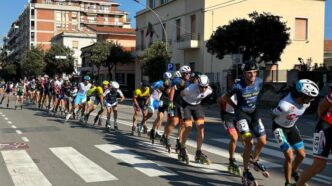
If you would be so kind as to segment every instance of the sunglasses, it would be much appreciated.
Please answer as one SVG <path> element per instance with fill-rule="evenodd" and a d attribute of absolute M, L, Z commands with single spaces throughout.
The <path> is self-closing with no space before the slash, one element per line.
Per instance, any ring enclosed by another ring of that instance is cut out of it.
<path fill-rule="evenodd" d="M 209 88 L 208 87 L 208 86 L 198 86 L 203 89 Z"/>

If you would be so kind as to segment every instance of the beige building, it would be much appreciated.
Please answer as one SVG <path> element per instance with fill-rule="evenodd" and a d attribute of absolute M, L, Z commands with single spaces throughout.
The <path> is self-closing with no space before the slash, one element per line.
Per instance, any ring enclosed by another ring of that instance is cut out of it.
<path fill-rule="evenodd" d="M 214 56 L 207 52 L 205 45 L 211 35 L 218 27 L 229 23 L 229 21 L 238 18 L 245 18 L 249 19 L 248 14 L 257 11 L 258 13 L 267 12 L 283 17 L 282 21 L 287 22 L 290 34 L 291 44 L 286 47 L 279 63 L 277 69 L 282 70 L 292 69 L 294 65 L 298 63 L 298 58 L 300 57 L 313 63 L 323 63 L 324 29 L 324 22 L 325 0 L 252 0 L 248 1 L 244 0 L 232 0 L 234 1 L 223 0 L 147 0 L 146 3 L 153 11 L 147 8 L 136 13 L 137 35 L 137 54 L 140 55 L 150 42 L 150 37 L 146 37 L 147 27 L 148 23 L 152 23 L 155 33 L 152 38 L 153 41 L 160 40 L 166 40 L 169 47 L 172 51 L 172 57 L 171 62 L 176 64 L 176 68 L 183 64 L 190 65 L 194 70 L 203 72 L 208 74 L 212 81 L 223 83 L 225 77 L 223 72 L 230 68 L 232 63 L 232 56 L 226 56 L 222 62 Z M 163 30 L 157 14 L 162 21 L 165 31 Z M 283 81 L 287 78 L 283 78 L 278 81 Z"/>

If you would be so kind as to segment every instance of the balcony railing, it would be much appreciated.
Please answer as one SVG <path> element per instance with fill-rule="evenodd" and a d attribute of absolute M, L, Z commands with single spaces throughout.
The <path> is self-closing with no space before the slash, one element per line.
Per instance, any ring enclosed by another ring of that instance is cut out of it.
<path fill-rule="evenodd" d="M 179 49 L 190 49 L 199 48 L 200 38 L 200 33 L 186 33 L 188 34 L 184 34 L 177 37 L 175 41 L 177 44 L 176 48 Z"/>
<path fill-rule="evenodd" d="M 198 40 L 199 42 L 200 38 L 200 33 L 189 33 L 181 35 L 176 38 L 176 42 L 182 42 L 192 40 Z"/>

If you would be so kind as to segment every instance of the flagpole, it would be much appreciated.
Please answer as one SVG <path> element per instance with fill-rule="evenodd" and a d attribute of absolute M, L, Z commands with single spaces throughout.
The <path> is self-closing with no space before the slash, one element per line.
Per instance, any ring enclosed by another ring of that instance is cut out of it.
<path fill-rule="evenodd" d="M 161 19 L 160 18 L 159 14 L 152 9 L 147 5 L 146 6 L 146 8 L 155 14 L 159 21 L 163 30 L 165 37 L 165 45 L 166 51 L 168 51 L 168 47 L 167 42 L 168 41 L 167 38 L 167 33 L 165 28 L 163 24 Z M 145 5 L 140 2 L 139 0 L 134 0 L 135 2 L 145 7 Z"/>

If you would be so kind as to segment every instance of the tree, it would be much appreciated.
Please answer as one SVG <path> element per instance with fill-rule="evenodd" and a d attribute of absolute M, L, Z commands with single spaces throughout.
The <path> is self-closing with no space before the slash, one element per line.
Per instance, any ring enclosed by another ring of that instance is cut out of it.
<path fill-rule="evenodd" d="M 66 47 L 62 45 L 53 44 L 50 49 L 46 52 L 44 59 L 46 63 L 45 73 L 46 73 L 51 76 L 53 76 L 58 73 L 59 74 L 63 73 L 68 74 L 74 72 L 74 62 L 75 58 L 73 56 L 74 52 L 68 47 Z M 56 56 L 65 56 L 66 59 L 57 59 Z"/>
<path fill-rule="evenodd" d="M 97 77 L 99 81 L 100 72 L 100 68 L 102 64 L 106 61 L 108 57 L 110 52 L 109 47 L 109 43 L 105 41 L 101 41 L 103 42 L 98 42 L 93 45 L 90 52 L 90 60 L 93 65 L 96 66 L 97 70 Z"/>
<path fill-rule="evenodd" d="M 161 42 L 156 42 L 158 43 L 154 43 L 148 48 L 140 59 L 144 62 L 143 67 L 143 73 L 144 75 L 148 75 L 151 82 L 153 82 L 159 80 L 162 76 L 165 71 L 166 67 L 166 64 L 169 63 L 170 59 L 170 53 L 171 52 L 167 51 L 165 43 Z"/>
<path fill-rule="evenodd" d="M 32 77 L 30 76 L 36 77 L 44 72 L 45 65 L 44 58 L 44 52 L 41 48 L 37 47 L 38 48 L 32 47 L 31 50 L 28 50 L 26 51 L 22 60 L 22 71 L 23 75 Z"/>
<path fill-rule="evenodd" d="M 122 46 L 118 43 L 115 43 L 111 42 L 109 43 L 108 44 L 109 50 L 109 54 L 103 65 L 108 68 L 108 74 L 110 78 L 111 79 L 112 79 L 112 75 L 111 72 L 113 68 L 114 67 L 119 63 L 125 64 L 127 63 L 131 63 L 132 61 L 132 57 L 130 52 L 124 50 Z"/>
<path fill-rule="evenodd" d="M 258 14 L 257 12 L 254 12 L 249 15 L 250 20 L 242 19 L 237 19 L 233 20 L 227 25 L 220 27 L 214 32 L 206 43 L 207 51 L 212 54 L 216 54 L 216 58 L 223 59 L 226 54 L 235 54 L 239 53 L 243 54 L 243 61 L 247 60 L 251 58 L 255 59 L 259 58 L 259 62 L 266 62 L 271 61 L 275 63 L 280 60 L 280 57 L 284 49 L 290 42 L 288 30 L 289 30 L 285 22 L 280 21 L 281 17 L 273 15 L 269 13 Z"/>
<path fill-rule="evenodd" d="M 13 63 L 5 63 L 3 66 L 3 68 L 1 72 L 1 77 L 2 77 L 6 80 L 10 80 L 12 81 L 15 77 L 16 79 L 17 66 Z"/>

